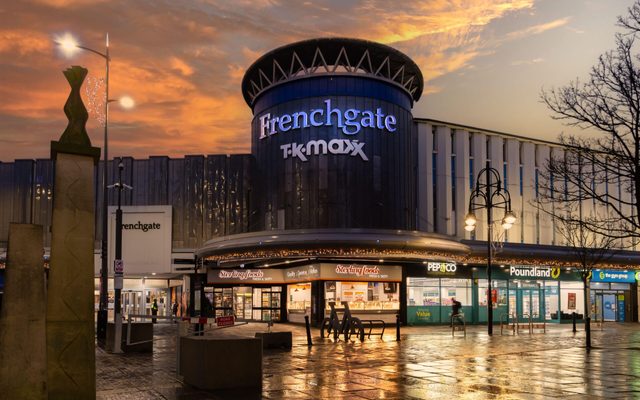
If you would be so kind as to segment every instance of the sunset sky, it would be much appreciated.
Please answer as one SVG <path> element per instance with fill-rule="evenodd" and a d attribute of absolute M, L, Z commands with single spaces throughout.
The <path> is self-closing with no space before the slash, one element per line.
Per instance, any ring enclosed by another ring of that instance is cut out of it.
<path fill-rule="evenodd" d="M 560 132 L 575 133 L 575 129 L 552 120 L 547 109 L 538 101 L 541 89 L 565 84 L 576 77 L 584 78 L 599 55 L 613 47 L 616 16 L 625 13 L 632 0 L 466 0 L 394 1 L 382 0 L 334 1 L 240 0 L 231 1 L 183 0 L 5 0 L 0 3 L 0 161 L 49 157 L 49 141 L 58 139 L 68 123 L 62 108 L 70 90 L 61 71 L 72 64 L 89 68 L 88 87 L 104 76 L 104 59 L 85 51 L 71 59 L 65 58 L 54 43 L 55 36 L 70 32 L 85 46 L 104 52 L 104 34 L 109 32 L 111 56 L 110 98 L 130 95 L 138 105 L 128 112 L 112 104 L 109 122 L 110 156 L 128 155 L 143 159 L 151 155 L 219 154 L 249 152 L 251 111 L 244 101 L 239 87 L 245 70 L 264 52 L 292 42 L 316 37 L 335 36 L 367 39 L 393 46 L 413 58 L 422 70 L 426 82 L 423 97 L 414 107 L 414 116 L 435 119 L 554 141 Z M 102 147 L 102 128 L 92 112 L 87 127 L 94 146 Z"/>

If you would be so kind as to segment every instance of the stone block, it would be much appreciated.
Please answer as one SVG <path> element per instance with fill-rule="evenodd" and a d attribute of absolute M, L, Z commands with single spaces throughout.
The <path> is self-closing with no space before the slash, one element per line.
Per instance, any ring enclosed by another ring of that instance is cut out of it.
<path fill-rule="evenodd" d="M 43 226 L 11 223 L 9 229 L 9 235 L 3 304 L 0 313 L 0 398 L 15 399 L 47 399 L 46 341 L 45 334 L 45 298 L 43 248 Z"/>
<path fill-rule="evenodd" d="M 256 338 L 261 338 L 262 340 L 263 349 L 274 349 L 278 348 L 291 349 L 292 347 L 292 334 L 291 330 L 286 332 L 256 332 L 255 335 Z"/>
<path fill-rule="evenodd" d="M 122 336 L 121 349 L 125 352 L 153 352 L 153 323 L 149 322 L 131 322 L 131 333 L 130 342 L 133 343 L 145 341 L 145 343 L 126 345 L 127 332 L 130 325 L 123 321 L 122 330 Z M 113 351 L 115 326 L 115 325 L 112 321 L 107 324 L 106 349 L 109 353 Z"/>
<path fill-rule="evenodd" d="M 196 337 L 180 337 L 180 373 L 184 378 L 184 382 L 195 387 L 206 390 L 233 389 L 253 389 L 259 396 L 262 386 L 262 341 L 257 338 L 216 338 L 208 336 L 200 336 Z"/>
<path fill-rule="evenodd" d="M 95 376 L 94 278 L 94 175 L 94 163 L 91 157 L 72 154 L 58 153 L 55 165 L 55 178 L 53 203 L 51 257 L 47 295 L 47 312 L 46 321 L 48 390 L 50 399 L 94 399 L 96 394 Z"/>

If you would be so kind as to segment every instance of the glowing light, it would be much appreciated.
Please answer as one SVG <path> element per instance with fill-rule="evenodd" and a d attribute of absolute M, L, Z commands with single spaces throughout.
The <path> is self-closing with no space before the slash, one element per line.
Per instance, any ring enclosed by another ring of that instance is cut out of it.
<path fill-rule="evenodd" d="M 471 232 L 471 231 L 475 230 L 475 225 L 466 225 L 465 228 L 465 230 Z"/>
<path fill-rule="evenodd" d="M 506 213 L 503 219 L 503 221 L 509 224 L 513 225 L 516 221 L 517 219 L 515 215 L 512 211 L 510 211 Z"/>
<path fill-rule="evenodd" d="M 465 217 L 465 225 L 468 226 L 475 226 L 476 222 L 476 218 L 473 212 L 469 212 Z M 468 228 L 467 230 L 469 230 Z"/>
<path fill-rule="evenodd" d="M 122 108 L 127 109 L 132 109 L 134 106 L 135 108 L 135 103 L 134 99 L 128 96 L 123 96 L 119 99 L 119 103 Z"/>
<path fill-rule="evenodd" d="M 78 46 L 78 42 L 70 33 L 66 33 L 61 36 L 57 36 L 54 41 L 58 44 L 60 48 L 66 57 L 71 57 L 81 49 Z"/>

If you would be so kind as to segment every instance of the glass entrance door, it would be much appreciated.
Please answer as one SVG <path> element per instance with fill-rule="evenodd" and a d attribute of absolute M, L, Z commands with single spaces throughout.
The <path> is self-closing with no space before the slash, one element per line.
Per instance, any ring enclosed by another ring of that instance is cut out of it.
<path fill-rule="evenodd" d="M 252 287 L 233 287 L 234 299 L 234 311 L 235 315 L 238 320 L 250 320 L 252 317 Z"/>
<path fill-rule="evenodd" d="M 615 294 L 606 294 L 606 293 L 602 295 L 603 311 L 603 321 L 616 321 L 617 305 L 616 298 Z"/>
<path fill-rule="evenodd" d="M 517 311 L 519 320 L 528 320 L 530 317 L 532 321 L 541 321 L 544 316 L 544 298 L 541 293 L 541 289 L 534 288 L 528 289 L 517 289 L 517 301 L 518 299 Z"/>

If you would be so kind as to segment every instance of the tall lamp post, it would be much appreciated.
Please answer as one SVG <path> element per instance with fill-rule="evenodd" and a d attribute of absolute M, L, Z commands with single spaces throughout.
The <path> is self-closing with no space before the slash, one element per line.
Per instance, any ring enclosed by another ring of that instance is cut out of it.
<path fill-rule="evenodd" d="M 134 189 L 130 186 L 122 183 L 122 172 L 124 168 L 124 163 L 120 157 L 118 167 L 118 182 L 108 186 L 108 188 L 114 188 L 118 190 L 116 216 L 115 239 L 114 281 L 114 344 L 113 349 L 114 353 L 121 353 L 122 324 L 121 303 L 121 290 L 123 286 L 123 271 L 124 267 L 122 257 L 122 219 L 121 198 L 123 189 Z"/>
<path fill-rule="evenodd" d="M 487 279 L 488 283 L 487 300 L 488 335 L 492 335 L 493 331 L 493 310 L 491 265 L 492 259 L 493 223 L 493 217 L 492 213 L 494 208 L 504 209 L 504 215 L 501 222 L 503 229 L 507 230 L 511 228 L 516 221 L 516 217 L 512 211 L 510 195 L 507 189 L 503 187 L 499 172 L 494 168 L 490 167 L 486 167 L 480 171 L 476 180 L 476 185 L 470 196 L 468 213 L 465 217 L 465 230 L 470 231 L 474 231 L 476 224 L 476 218 L 474 212 L 481 209 L 487 209 Z"/>
<path fill-rule="evenodd" d="M 111 59 L 109 53 L 109 37 L 107 32 L 105 40 L 105 53 L 80 45 L 72 35 L 66 34 L 56 39 L 56 42 L 67 56 L 70 57 L 80 50 L 85 50 L 102 57 L 105 61 L 105 89 L 104 112 L 103 178 L 102 187 L 102 195 L 103 199 L 101 213 L 102 230 L 101 253 L 100 286 L 99 307 L 97 322 L 97 339 L 103 342 L 106 338 L 106 331 L 108 316 L 108 231 L 107 223 L 108 221 L 108 193 L 107 189 L 108 175 L 108 129 L 109 103 L 116 101 L 115 99 L 109 99 L 109 68 Z M 134 104 L 130 97 L 123 97 L 119 99 L 120 105 L 124 108 L 132 108 Z"/>

